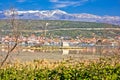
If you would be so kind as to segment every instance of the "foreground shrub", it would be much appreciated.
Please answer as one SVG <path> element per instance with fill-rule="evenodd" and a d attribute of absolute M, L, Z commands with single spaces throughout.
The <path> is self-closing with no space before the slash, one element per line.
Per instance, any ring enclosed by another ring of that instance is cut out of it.
<path fill-rule="evenodd" d="M 32 63 L 26 64 L 17 64 L 17 66 L 15 65 L 0 69 L 0 80 L 120 80 L 120 64 L 118 59 L 116 58 L 109 58 L 105 59 L 101 59 L 98 61 L 87 62 L 87 64 L 84 62 L 86 61 L 74 63 L 68 63 L 71 61 L 67 60 L 66 61 L 59 63 L 49 63 L 45 61 L 41 61 L 37 60 Z"/>

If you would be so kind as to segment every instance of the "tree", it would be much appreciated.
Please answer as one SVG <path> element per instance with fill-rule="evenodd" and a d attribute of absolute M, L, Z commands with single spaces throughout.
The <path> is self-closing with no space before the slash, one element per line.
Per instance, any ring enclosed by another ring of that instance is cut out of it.
<path fill-rule="evenodd" d="M 18 20 L 16 19 L 18 14 L 15 8 L 11 8 L 10 10 L 6 11 L 6 13 L 5 13 L 8 18 L 7 21 L 8 19 L 10 23 L 9 26 L 11 27 L 12 35 L 10 36 L 14 37 L 13 42 L 14 40 L 14 44 L 11 45 L 9 41 L 7 44 L 7 48 L 8 46 L 7 50 L 8 48 L 7 53 L 5 57 L 1 63 L 0 68 L 2 67 L 7 60 L 11 52 L 16 48 L 18 44 L 18 40 L 20 35 L 20 30 L 18 30 Z"/>

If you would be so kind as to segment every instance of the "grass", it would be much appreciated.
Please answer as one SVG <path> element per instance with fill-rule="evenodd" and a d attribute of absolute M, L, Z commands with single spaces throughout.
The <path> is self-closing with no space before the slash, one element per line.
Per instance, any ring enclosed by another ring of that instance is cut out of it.
<path fill-rule="evenodd" d="M 12 64 L 8 64 L 6 63 L 3 68 L 0 69 L 0 80 L 119 80 L 120 78 L 120 56 L 115 56 L 113 57 L 112 57 L 101 59 L 89 61 L 88 60 L 80 61 L 76 61 L 78 62 L 71 60 L 73 59 L 68 59 L 61 62 L 53 62 L 45 60 L 35 60 L 32 62 L 20 63 L 22 62 L 16 61 L 16 62 Z"/>

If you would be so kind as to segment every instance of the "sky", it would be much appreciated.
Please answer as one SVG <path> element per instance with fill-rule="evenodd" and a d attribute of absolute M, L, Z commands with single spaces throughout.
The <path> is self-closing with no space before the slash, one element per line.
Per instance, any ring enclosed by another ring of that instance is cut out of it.
<path fill-rule="evenodd" d="M 120 16 L 120 0 L 0 0 L 0 11 L 3 10 L 3 11 L 6 10 L 10 9 L 10 7 L 14 7 L 18 10 L 52 10 L 59 9 L 67 12 L 68 13 L 74 14 L 85 13 L 93 14 L 102 16 L 106 15 L 113 16 Z"/>

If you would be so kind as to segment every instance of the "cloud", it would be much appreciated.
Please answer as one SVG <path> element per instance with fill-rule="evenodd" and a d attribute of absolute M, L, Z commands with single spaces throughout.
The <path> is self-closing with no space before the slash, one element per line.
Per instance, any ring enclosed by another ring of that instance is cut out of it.
<path fill-rule="evenodd" d="M 63 4 L 58 4 L 53 7 L 55 8 L 60 8 L 67 7 L 69 5 Z"/>
<path fill-rule="evenodd" d="M 50 2 L 58 2 L 60 0 L 50 0 Z"/>
<path fill-rule="evenodd" d="M 22 2 L 20 3 L 27 1 L 25 0 L 17 0 L 17 2 Z"/>
<path fill-rule="evenodd" d="M 79 6 L 83 4 L 88 1 L 91 1 L 89 0 L 50 0 L 48 1 L 54 4 L 53 7 L 56 8 L 62 8 L 70 6 L 77 7 L 75 6 Z"/>
<path fill-rule="evenodd" d="M 61 8 L 71 6 L 81 5 L 80 4 L 79 2 L 72 2 L 66 1 L 68 2 L 60 2 L 56 4 L 55 5 L 56 8 Z"/>

